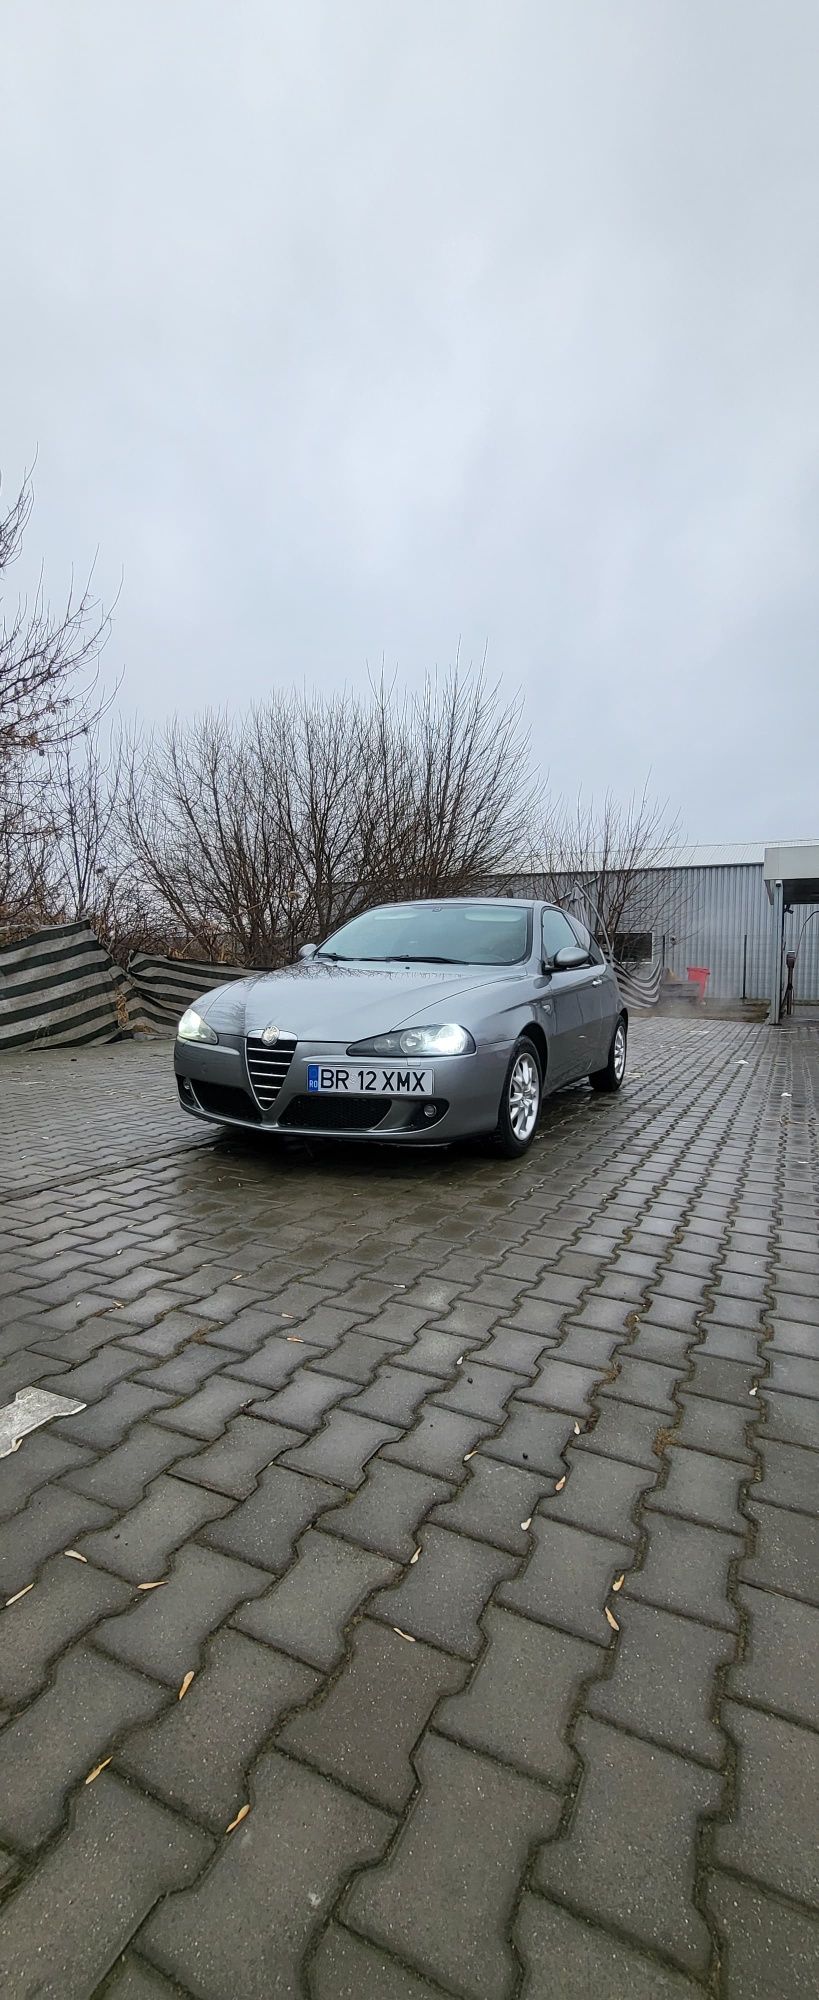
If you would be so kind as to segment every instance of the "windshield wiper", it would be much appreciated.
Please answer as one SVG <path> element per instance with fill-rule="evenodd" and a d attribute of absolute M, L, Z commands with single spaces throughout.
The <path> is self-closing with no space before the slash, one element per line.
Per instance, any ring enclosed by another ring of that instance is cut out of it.
<path fill-rule="evenodd" d="M 462 965 L 469 962 L 449 957 L 429 954 L 420 955 L 406 954 L 385 955 L 383 962 L 392 963 L 405 963 Z"/>

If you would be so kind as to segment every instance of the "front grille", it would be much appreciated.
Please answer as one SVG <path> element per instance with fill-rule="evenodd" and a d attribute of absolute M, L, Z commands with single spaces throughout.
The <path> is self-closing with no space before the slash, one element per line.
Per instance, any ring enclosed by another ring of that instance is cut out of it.
<path fill-rule="evenodd" d="M 260 1112 L 258 1106 L 245 1090 L 230 1086 L 204 1082 L 197 1080 L 194 1087 L 196 1097 L 202 1109 L 212 1115 L 229 1119 L 239 1119 L 249 1123 L 260 1123 Z"/>
<path fill-rule="evenodd" d="M 259 1038 L 248 1036 L 246 1043 L 247 1066 L 252 1088 L 257 1101 L 262 1110 L 270 1109 L 274 1105 L 286 1078 L 295 1052 L 297 1037 L 290 1035 L 280 1035 L 276 1043 L 269 1047 Z"/>
<path fill-rule="evenodd" d="M 345 1098 L 331 1094 L 305 1094 L 293 1097 L 282 1116 L 281 1125 L 321 1131 L 349 1132 L 373 1129 L 381 1122 L 392 1106 L 391 1098 L 370 1096 Z"/>

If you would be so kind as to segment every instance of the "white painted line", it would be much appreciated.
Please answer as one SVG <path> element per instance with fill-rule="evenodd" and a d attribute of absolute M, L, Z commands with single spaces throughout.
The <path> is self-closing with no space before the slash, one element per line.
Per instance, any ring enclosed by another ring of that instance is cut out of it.
<path fill-rule="evenodd" d="M 36 1387 L 31 1386 L 18 1389 L 13 1402 L 0 1408 L 0 1458 L 16 1451 L 26 1435 L 45 1424 L 58 1418 L 81 1412 L 86 1406 L 84 1402 Z"/>

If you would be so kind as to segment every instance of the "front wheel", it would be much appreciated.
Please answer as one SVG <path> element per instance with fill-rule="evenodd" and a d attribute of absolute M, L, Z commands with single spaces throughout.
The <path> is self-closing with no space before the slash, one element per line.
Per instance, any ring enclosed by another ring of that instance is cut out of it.
<path fill-rule="evenodd" d="M 605 1068 L 588 1076 L 591 1087 L 597 1091 L 612 1093 L 619 1091 L 625 1074 L 627 1050 L 627 1032 L 625 1020 L 621 1017 L 616 1026 Z"/>
<path fill-rule="evenodd" d="M 526 1037 L 520 1037 L 512 1052 L 501 1097 L 498 1121 L 493 1140 L 495 1151 L 507 1158 L 518 1158 L 527 1151 L 534 1137 L 540 1113 L 542 1096 L 542 1078 L 539 1056 L 534 1044 Z"/>

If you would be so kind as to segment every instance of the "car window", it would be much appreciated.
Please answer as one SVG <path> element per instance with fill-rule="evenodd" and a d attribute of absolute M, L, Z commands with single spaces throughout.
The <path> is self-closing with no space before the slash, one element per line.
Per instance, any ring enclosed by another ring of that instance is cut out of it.
<path fill-rule="evenodd" d="M 547 908 L 543 910 L 542 923 L 543 956 L 551 962 L 560 950 L 567 946 L 577 948 L 577 939 L 566 916 L 556 908 Z"/>
<path fill-rule="evenodd" d="M 446 902 L 392 905 L 369 911 L 351 920 L 323 943 L 317 956 L 367 962 L 405 962 L 511 966 L 527 959 L 531 949 L 531 907 L 477 900 L 473 903 Z"/>
<path fill-rule="evenodd" d="M 603 962 L 603 956 L 595 940 L 580 919 L 573 915 L 569 919 L 579 944 L 587 953 L 591 961 L 598 964 Z"/>

